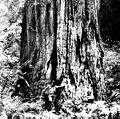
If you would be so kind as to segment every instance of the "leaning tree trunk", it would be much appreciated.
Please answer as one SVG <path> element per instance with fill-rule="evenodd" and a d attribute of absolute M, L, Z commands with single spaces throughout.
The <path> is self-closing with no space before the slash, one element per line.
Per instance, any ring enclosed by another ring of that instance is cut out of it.
<path fill-rule="evenodd" d="M 99 29 L 98 17 L 100 1 L 98 0 L 27 0 L 25 4 L 23 19 L 22 27 L 21 40 L 21 51 L 20 58 L 22 69 L 21 69 L 23 73 L 27 74 L 26 78 L 27 78 L 30 85 L 31 92 L 33 92 L 33 96 L 38 95 L 42 92 L 38 90 L 42 88 L 41 82 L 49 81 L 53 87 L 58 86 L 64 85 L 65 87 L 66 93 L 70 92 L 67 97 L 68 98 L 73 99 L 77 101 L 82 101 L 86 100 L 88 96 L 87 95 L 90 91 L 95 100 L 99 100 L 103 99 L 104 95 L 103 88 L 104 90 L 104 77 L 103 62 L 102 62 L 104 54 L 101 45 L 101 39 Z"/>

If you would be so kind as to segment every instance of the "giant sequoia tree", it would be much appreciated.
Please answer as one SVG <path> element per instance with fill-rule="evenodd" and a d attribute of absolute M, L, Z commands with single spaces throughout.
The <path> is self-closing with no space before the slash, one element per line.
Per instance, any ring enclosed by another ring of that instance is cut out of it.
<path fill-rule="evenodd" d="M 23 13 L 22 29 L 21 38 L 21 49 L 20 54 L 21 70 L 24 75 L 24 77 L 27 81 L 29 85 L 29 89 L 30 93 L 33 97 L 41 94 L 42 87 L 44 89 L 42 82 L 47 82 L 52 85 L 52 87 L 60 86 L 65 84 L 65 89 L 66 93 L 71 93 L 66 98 L 73 98 L 78 101 L 86 100 L 89 91 L 91 91 L 91 95 L 93 94 L 95 100 L 99 100 L 103 99 L 104 95 L 104 81 L 103 58 L 104 54 L 101 45 L 101 39 L 100 35 L 98 17 L 100 4 L 99 0 L 26 0 Z"/>

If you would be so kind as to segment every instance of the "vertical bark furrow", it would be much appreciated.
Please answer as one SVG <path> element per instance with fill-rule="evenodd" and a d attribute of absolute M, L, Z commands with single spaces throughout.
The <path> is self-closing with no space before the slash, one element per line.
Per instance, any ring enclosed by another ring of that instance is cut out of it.
<path fill-rule="evenodd" d="M 56 68 L 57 70 L 57 25 L 58 27 L 57 20 L 57 0 L 54 0 L 53 3 L 53 50 L 51 56 L 51 63 L 52 67 L 51 74 L 51 79 L 53 83 L 54 81 L 54 85 L 55 85 L 57 77 L 56 74 L 57 76 Z"/>
<path fill-rule="evenodd" d="M 95 1 L 87 0 L 47 0 L 43 1 L 33 0 L 27 0 L 26 5 L 25 13 L 23 17 L 22 33 L 21 42 L 21 56 L 20 54 L 21 64 L 25 62 L 29 61 L 33 68 L 31 75 L 31 80 L 36 79 L 40 81 L 45 80 L 50 80 L 56 85 L 62 85 L 62 82 L 66 82 L 68 89 L 72 94 L 69 98 L 78 100 L 82 101 L 83 100 L 90 100 L 86 92 L 91 91 L 91 99 L 93 94 L 95 100 L 101 99 L 102 95 L 102 91 L 101 86 L 104 80 L 102 72 L 103 66 L 103 53 L 102 48 L 100 44 L 101 39 L 99 29 L 98 16 L 99 4 L 99 0 L 93 0 Z"/>

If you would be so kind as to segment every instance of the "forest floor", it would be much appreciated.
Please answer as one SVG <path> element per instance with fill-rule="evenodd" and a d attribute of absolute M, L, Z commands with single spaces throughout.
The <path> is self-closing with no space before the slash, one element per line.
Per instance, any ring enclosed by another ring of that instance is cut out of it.
<path fill-rule="evenodd" d="M 115 90 L 112 90 L 112 94 L 111 95 L 108 99 L 108 101 L 97 101 L 93 103 L 81 103 L 77 105 L 74 104 L 70 101 L 65 102 L 63 106 L 62 104 L 61 110 L 59 115 L 56 113 L 54 109 L 51 111 L 43 110 L 42 107 L 42 102 L 40 101 L 35 102 L 31 103 L 22 103 L 20 98 L 18 97 L 11 98 L 11 93 L 10 89 L 12 89 L 11 83 L 12 85 L 17 76 L 16 73 L 18 69 L 19 65 L 19 55 L 18 56 L 10 55 L 14 52 L 18 52 L 19 54 L 18 48 L 18 47 L 14 42 L 10 47 L 5 50 L 4 51 L 4 47 L 8 44 L 7 40 L 8 32 L 4 31 L 3 32 L 4 27 L 1 31 L 0 36 L 0 70 L 1 78 L 0 76 L 1 85 L 0 89 L 1 89 L 0 107 L 1 119 L 2 119 L 6 118 L 6 114 L 8 116 L 16 114 L 17 115 L 18 114 L 22 115 L 22 114 L 27 117 L 38 117 L 38 116 L 46 119 L 48 118 L 57 119 L 61 118 L 86 119 L 110 119 L 114 118 L 115 119 L 119 119 L 120 117 L 120 109 L 119 92 Z M 105 48 L 104 64 L 105 72 L 105 81 L 109 82 L 114 85 L 114 80 L 118 78 L 119 80 L 120 60 L 120 54 L 117 52 Z M 11 30 L 12 29 L 19 29 L 16 23 L 14 26 L 10 27 L 10 32 Z M 115 98 L 112 102 L 111 100 L 113 96 Z"/>
<path fill-rule="evenodd" d="M 107 89 L 112 91 L 111 95 L 109 96 L 107 101 L 98 101 L 91 103 L 81 103 L 77 105 L 74 104 L 70 101 L 65 102 L 63 106 L 62 104 L 61 110 L 59 115 L 55 113 L 54 109 L 51 111 L 47 111 L 42 109 L 42 103 L 40 100 L 35 102 L 29 103 L 22 103 L 20 98 L 18 97 L 11 98 L 11 93 L 12 85 L 17 77 L 16 73 L 19 67 L 19 43 L 20 31 L 19 20 L 15 23 L 11 25 L 10 25 L 7 13 L 8 12 L 6 7 L 1 1 L 0 6 L 0 119 L 7 119 L 6 115 L 9 116 L 12 114 L 23 114 L 27 117 L 31 116 L 31 117 L 35 116 L 36 117 L 40 116 L 45 119 L 49 118 L 52 119 L 62 118 L 67 119 L 65 118 L 80 119 L 112 119 L 112 118 L 116 119 L 120 119 L 120 98 L 119 100 L 120 94 L 120 90 L 118 89 L 113 90 L 108 87 L 109 88 Z M 104 52 L 105 52 L 104 60 L 105 76 L 105 81 L 109 83 L 114 87 L 114 85 L 118 85 L 119 83 L 120 71 L 120 56 L 119 51 L 115 51 L 111 49 L 105 48 Z"/>

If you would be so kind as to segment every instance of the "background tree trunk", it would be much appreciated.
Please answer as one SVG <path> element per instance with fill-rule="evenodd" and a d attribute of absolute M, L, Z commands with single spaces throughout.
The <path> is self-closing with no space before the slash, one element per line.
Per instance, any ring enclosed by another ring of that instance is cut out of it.
<path fill-rule="evenodd" d="M 103 62 L 102 60 L 104 55 L 103 50 L 101 46 L 101 39 L 99 29 L 98 16 L 100 3 L 99 0 L 80 0 L 82 1 L 76 0 L 44 0 L 46 1 L 38 0 L 27 0 L 25 4 L 24 11 L 22 27 L 21 40 L 21 50 L 20 59 L 22 68 L 21 69 L 23 73 L 27 74 L 26 79 L 28 79 L 28 83 L 30 84 L 30 89 L 33 96 L 40 95 L 42 87 L 41 82 L 46 82 L 50 81 L 53 87 L 65 85 L 65 90 L 68 96 L 67 98 L 75 100 L 76 102 L 81 101 L 89 100 L 89 95 L 93 96 L 94 100 L 99 100 L 103 99 L 104 95 L 104 86 L 103 81 L 104 83 L 104 77 Z M 70 91 L 70 95 L 68 94 Z"/>

